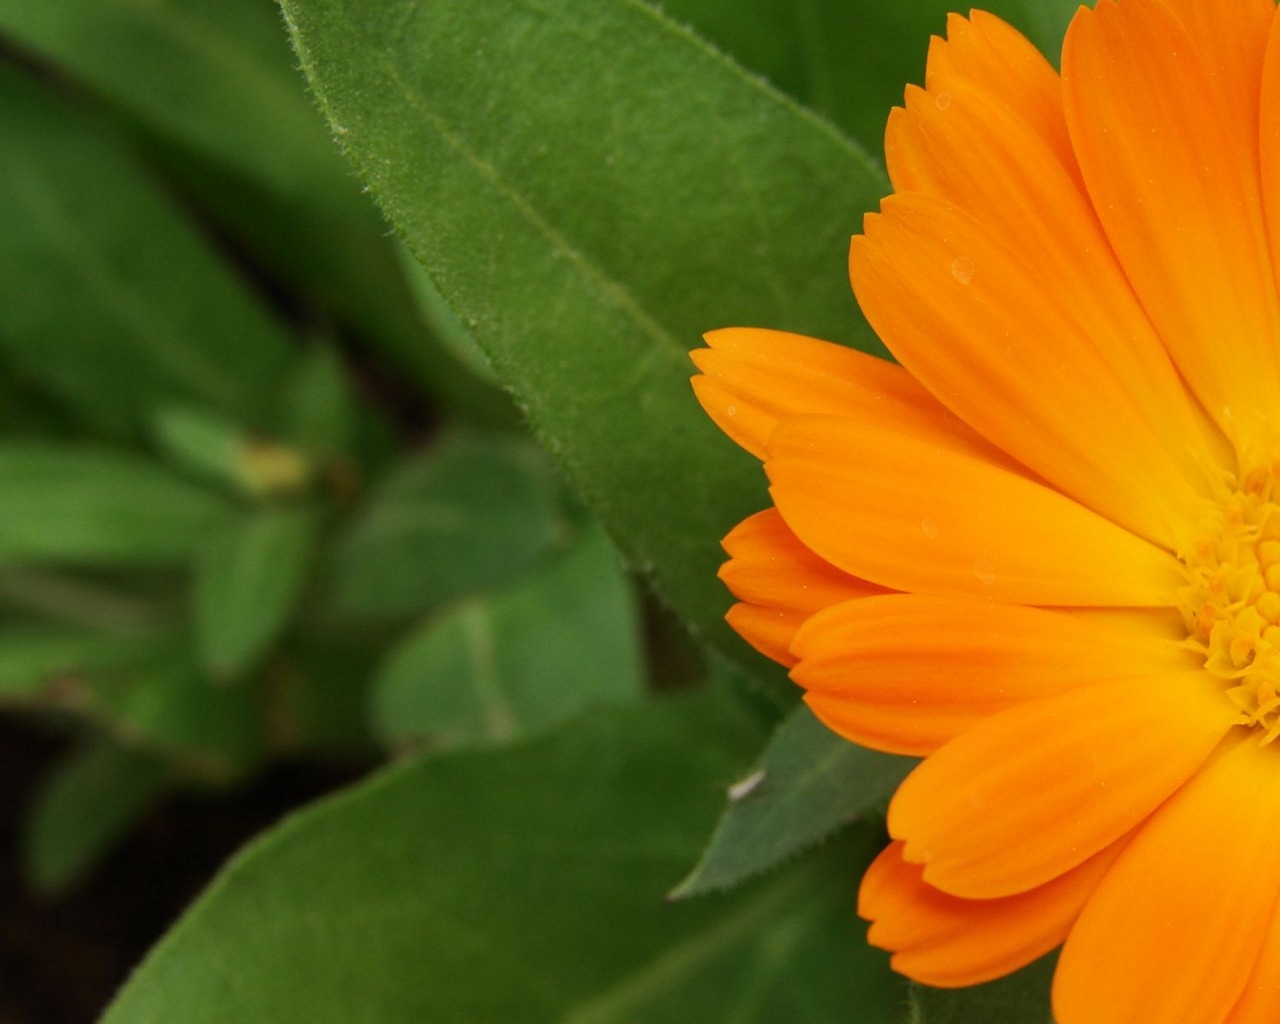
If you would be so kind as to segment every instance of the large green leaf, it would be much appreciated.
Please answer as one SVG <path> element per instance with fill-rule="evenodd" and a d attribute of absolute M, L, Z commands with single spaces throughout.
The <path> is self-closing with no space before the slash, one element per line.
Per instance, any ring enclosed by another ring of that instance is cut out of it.
<path fill-rule="evenodd" d="M 166 472 L 162 467 L 135 456 L 86 448 L 28 443 L 0 446 L 0 563 L 57 562 L 101 566 L 183 563 L 230 514 L 230 506 L 218 496 Z"/>
<path fill-rule="evenodd" d="M 855 745 L 826 729 L 804 705 L 796 709 L 774 736 L 757 767 L 730 789 L 730 802 L 706 852 L 694 871 L 672 892 L 677 898 L 733 886 L 783 861 L 882 804 L 914 764 L 914 759 L 884 754 Z"/>
<path fill-rule="evenodd" d="M 858 852 L 845 845 L 742 894 L 667 907 L 661 896 L 691 857 L 716 805 L 716 788 L 739 771 L 757 737 L 756 729 L 732 723 L 722 703 L 706 698 L 591 716 L 538 741 L 481 752 L 459 752 L 397 768 L 293 818 L 236 859 L 130 980 L 104 1024 L 249 1021 L 501 1024 L 687 1024 L 691 1021 L 888 1024 L 898 1018 L 903 994 L 887 975 L 883 958 L 862 945 L 848 894 Z"/>
<path fill-rule="evenodd" d="M 0 350 L 30 379 L 40 383 L 96 426 L 122 434 L 139 434 L 159 404 L 186 399 L 247 417 L 259 416 L 290 354 L 286 337 L 169 202 L 122 144 L 92 119 L 54 99 L 7 67 L 0 66 L 0 121 L 5 127 L 0 153 L 0 277 L 5 283 L 4 301 L 0 303 Z"/>
<path fill-rule="evenodd" d="M 389 215 L 530 413 L 532 421 L 636 564 L 657 575 L 663 592 L 693 622 L 718 630 L 727 598 L 714 578 L 719 538 L 736 520 L 766 503 L 762 474 L 711 427 L 690 396 L 688 352 L 707 328 L 751 322 L 824 335 L 876 349 L 878 344 L 861 320 L 845 279 L 847 238 L 888 186 L 874 160 L 641 0 L 513 5 L 503 0 L 449 0 L 408 8 L 392 0 L 287 0 L 284 4 L 305 69 L 332 123 Z"/>
<path fill-rule="evenodd" d="M 423 625 L 394 650 L 374 686 L 374 729 L 385 742 L 395 745 L 425 740 L 434 747 L 507 739 L 567 717 L 589 703 L 632 703 L 641 696 L 643 681 L 635 598 L 613 548 L 599 528 L 591 528 L 575 548 L 507 588 L 466 600 Z"/>
<path fill-rule="evenodd" d="M 1050 1007 L 1049 990 L 1056 959 L 1051 955 L 1013 975 L 984 985 L 955 990 L 937 990 L 913 984 L 910 995 L 910 1007 L 907 1024 L 1054 1024 Z"/>

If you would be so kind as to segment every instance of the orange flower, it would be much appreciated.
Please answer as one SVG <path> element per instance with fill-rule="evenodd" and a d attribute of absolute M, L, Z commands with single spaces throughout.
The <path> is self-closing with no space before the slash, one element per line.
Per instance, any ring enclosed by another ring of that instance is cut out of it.
<path fill-rule="evenodd" d="M 864 878 L 859 909 L 899 970 L 930 985 L 964 986 L 1007 974 L 1065 942 L 1053 983 L 1059 1024 L 1273 1024 L 1280 1016 L 1280 710 L 1280 23 L 1273 0 L 1105 0 L 1076 14 L 1065 41 L 1060 77 L 1020 34 L 989 14 L 955 17 L 930 49 L 925 89 L 911 88 L 888 124 L 886 148 L 894 192 L 851 245 L 850 274 L 862 309 L 900 366 L 824 342 L 759 328 L 714 331 L 695 355 L 697 396 L 733 440 L 763 460 L 775 504 L 729 534 L 723 578 L 740 601 L 728 617 L 745 639 L 789 667 L 814 712 L 839 734 L 876 749 L 925 756 L 889 805 L 891 844 Z"/>

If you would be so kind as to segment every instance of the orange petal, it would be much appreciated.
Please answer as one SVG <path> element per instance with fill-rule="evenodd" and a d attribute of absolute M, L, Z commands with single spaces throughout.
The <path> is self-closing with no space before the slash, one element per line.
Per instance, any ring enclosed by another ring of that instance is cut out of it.
<path fill-rule="evenodd" d="M 1225 64 L 1253 62 L 1255 47 L 1236 55 L 1216 43 L 1200 45 L 1169 7 L 1157 0 L 1100 0 L 1095 10 L 1080 10 L 1069 29 L 1063 51 L 1063 77 L 1067 119 L 1082 172 L 1109 239 L 1147 311 L 1193 390 L 1222 429 L 1246 452 L 1267 441 L 1266 424 L 1280 401 L 1280 380 L 1276 359 L 1280 317 L 1262 211 L 1256 121 L 1240 108 L 1240 76 L 1254 77 L 1256 70 L 1222 71 Z M 1212 25 L 1222 13 L 1232 25 L 1248 3 L 1213 4 Z M 1195 22 L 1211 18 L 1207 9 Z"/>
<path fill-rule="evenodd" d="M 781 331 L 753 328 L 732 328 L 709 332 L 704 338 L 710 347 L 693 351 L 690 357 L 703 374 L 692 379 L 695 393 L 710 416 L 736 443 L 763 460 L 766 441 L 779 421 L 795 415 L 814 414 L 872 418 L 904 433 L 948 436 L 955 445 L 989 451 L 989 447 L 943 407 L 900 366 L 833 343 Z"/>
<path fill-rule="evenodd" d="M 1186 389 L 1113 254 L 1087 194 L 1068 145 L 1058 76 L 1015 31 L 1004 26 L 1012 40 L 992 50 L 1010 50 L 1009 60 L 978 62 L 973 74 L 931 68 L 928 92 L 908 88 L 906 108 L 892 111 L 886 136 L 886 156 L 897 191 L 919 192 L 942 199 L 971 216 L 1005 247 L 1015 264 L 1060 299 L 1077 336 L 1070 350 L 1053 349 L 1048 356 L 1073 355 L 1073 363 L 1052 371 L 1084 375 L 1078 385 L 1092 390 L 1094 378 L 1114 378 L 1185 476 L 1198 480 L 1201 466 L 1193 453 L 1206 446 L 1223 455 L 1221 435 L 1212 429 Z M 1025 431 L 1015 409 L 1000 418 L 989 407 L 992 400 L 1040 403 L 1045 394 L 1019 378 L 1034 368 L 1007 358 L 1008 339 L 978 337 L 989 349 L 985 371 L 1000 381 L 1012 374 L 1009 390 L 953 388 L 957 357 L 928 333 L 904 330 L 898 339 L 885 338 L 906 367 L 965 420 L 1034 466 L 1016 446 Z M 967 27 L 966 41 L 980 31 L 954 15 L 948 24 Z M 1035 117 L 1026 113 L 1020 98 L 1037 95 Z M 1011 434 L 992 434 L 1001 422 Z"/>
<path fill-rule="evenodd" d="M 1280 262 L 1273 254 L 1280 254 L 1280 12 L 1273 19 L 1265 60 L 1259 117 L 1260 121 L 1260 154 L 1265 212 L 1274 270 L 1280 283 Z"/>
<path fill-rule="evenodd" d="M 766 467 L 776 507 L 804 545 L 846 572 L 896 590 L 980 598 L 1008 603 L 1073 606 L 1161 606 L 1170 604 L 1181 579 L 1176 559 L 1051 489 L 992 462 L 874 424 L 826 417 L 796 417 L 781 424 L 772 435 Z"/>
<path fill-rule="evenodd" d="M 912 979 L 936 987 L 958 987 L 978 984 L 1015 971 L 1062 944 L 1073 921 L 1115 858 L 1119 847 L 1109 847 L 1069 872 L 1040 887 L 1013 896 L 989 900 L 967 900 L 948 895 L 923 882 L 921 868 L 903 860 L 901 843 L 892 843 L 866 871 L 859 893 L 858 914 L 873 922 L 868 933 L 869 944 L 892 952 L 891 967 Z"/>
<path fill-rule="evenodd" d="M 1040 52 L 1014 28 L 990 13 L 974 10 L 967 20 L 959 14 L 948 14 L 946 40 L 936 37 L 931 40 L 926 71 L 926 87 L 935 94 L 944 93 L 946 81 L 962 78 L 985 85 L 1015 116 L 1042 135 L 1064 164 L 1071 165 L 1074 159 L 1062 109 L 1061 89 L 1058 74 Z M 899 178 L 896 173 L 906 169 L 891 163 L 889 170 L 896 191 L 913 190 L 917 185 L 911 177 Z"/>
<path fill-rule="evenodd" d="M 1088 684 L 1009 709 L 962 734 L 926 759 L 901 785 L 889 807 L 889 834 L 906 841 L 905 857 L 922 865 L 928 883 L 960 897 L 991 898 L 1026 891 L 1066 872 L 1129 831 L 1195 772 L 1238 716 L 1217 683 L 1202 671 Z"/>
<path fill-rule="evenodd" d="M 796 658 L 790 653 L 789 648 L 795 634 L 807 618 L 807 614 L 798 610 L 739 603 L 731 607 L 725 617 L 729 625 L 751 646 L 765 656 L 789 668 L 796 663 Z"/>
<path fill-rule="evenodd" d="M 1276 1024 L 1280 1019 L 1280 906 L 1271 914 L 1271 925 L 1252 973 L 1245 985 L 1239 1001 L 1225 1020 L 1223 1024 Z"/>
<path fill-rule="evenodd" d="M 1132 1024 L 1135 1020 L 1169 1024 L 1221 1024 L 1244 989 L 1273 923 L 1280 886 L 1280 746 L 1259 746 L 1256 732 L 1241 732 L 1238 741 L 1189 781 L 1144 825 L 1102 881 L 1070 933 L 1058 965 L 1054 988 L 1054 1007 L 1058 1024 Z"/>
<path fill-rule="evenodd" d="M 895 753 L 924 755 L 995 714 L 1017 704 L 1089 682 L 1190 669 L 1194 660 L 1175 642 L 1142 631 L 1109 628 L 1098 621 L 1047 610 L 953 598 L 900 594 L 858 599 L 831 607 L 809 618 L 791 644 L 791 652 L 800 659 L 791 677 L 810 692 L 805 700 L 830 728 L 858 743 Z"/>
<path fill-rule="evenodd" d="M 744 602 L 811 613 L 854 598 L 884 593 L 883 588 L 844 573 L 816 555 L 799 541 L 774 507 L 747 518 L 731 531 L 721 542 L 732 559 L 721 567 L 719 576 L 736 598 Z"/>
<path fill-rule="evenodd" d="M 1190 473 L 1198 474 L 1194 434 L 1170 440 L 1183 454 L 1177 461 L 1152 426 L 1152 416 L 1116 376 L 1105 347 L 1122 327 L 1123 313 L 1113 315 L 1089 286 L 1072 287 L 1093 273 L 1088 264 L 1060 273 L 1056 258 L 1039 256 L 1057 229 L 1023 224 L 1026 243 L 1016 242 L 1016 227 L 982 224 L 943 198 L 913 194 L 886 199 L 882 215 L 867 217 L 864 236 L 853 239 L 849 271 L 863 312 L 889 349 L 943 402 L 983 435 L 1078 501 L 1154 542 L 1173 549 L 1190 540 L 1199 524 L 1200 504 Z"/>

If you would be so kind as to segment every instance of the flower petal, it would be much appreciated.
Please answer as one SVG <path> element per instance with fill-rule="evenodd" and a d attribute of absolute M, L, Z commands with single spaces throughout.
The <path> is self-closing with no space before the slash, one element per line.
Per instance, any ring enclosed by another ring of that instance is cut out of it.
<path fill-rule="evenodd" d="M 1202 671 L 1088 684 L 1012 708 L 968 730 L 927 758 L 901 785 L 889 806 L 889 834 L 906 842 L 905 857 L 924 866 L 925 881 L 947 892 L 970 898 L 991 898 L 1026 891 L 1066 872 L 1129 831 L 1195 772 L 1238 716 L 1217 683 Z"/>
<path fill-rule="evenodd" d="M 1174 550 L 1191 540 L 1202 512 L 1196 483 L 1196 434 L 1169 440 L 1184 453 L 1178 462 L 1152 426 L 1152 416 L 1114 374 L 1105 343 L 1138 329 L 1101 303 L 1092 287 L 1071 287 L 1090 274 L 1087 266 L 1062 271 L 1057 258 L 1040 254 L 1053 246 L 1054 227 L 1023 223 L 1024 243 L 1010 244 L 1018 229 L 980 223 L 944 198 L 912 193 L 890 197 L 882 205 L 883 214 L 866 218 L 865 235 L 852 240 L 849 271 L 863 312 L 888 347 L 944 403 L 988 439 L 1083 504 L 1156 543 Z M 1063 202 L 1052 195 L 1039 200 L 1025 187 L 1029 208 L 1019 219 L 1036 217 L 1033 204 Z M 1069 203 L 1061 217 L 1072 217 Z"/>
<path fill-rule="evenodd" d="M 1164 606 L 1183 582 L 1174 558 L 1053 490 L 997 464 L 917 436 L 902 435 L 875 422 L 861 423 L 832 417 L 796 417 L 781 423 L 770 438 L 767 468 L 775 504 L 790 527 L 806 546 L 844 571 L 892 589 L 1018 603 L 1070 606 Z"/>
<path fill-rule="evenodd" d="M 729 625 L 751 646 L 765 656 L 787 667 L 794 665 L 797 659 L 788 650 L 796 633 L 809 615 L 798 610 L 742 603 L 731 606 L 725 617 Z"/>
<path fill-rule="evenodd" d="M 866 871 L 859 891 L 858 914 L 873 922 L 868 933 L 869 944 L 892 952 L 891 967 L 916 981 L 938 987 L 958 987 L 978 984 L 1012 972 L 1028 964 L 1062 943 L 1071 925 L 1118 853 L 1118 845 L 1108 848 L 1045 885 L 1013 896 L 989 900 L 967 900 L 948 895 L 923 882 L 921 868 L 902 859 L 902 843 L 891 843 Z"/>
<path fill-rule="evenodd" d="M 812 613 L 824 608 L 856 598 L 885 593 L 883 588 L 840 571 L 804 546 L 786 524 L 774 507 L 745 519 L 724 538 L 722 545 L 731 557 L 720 569 L 719 577 L 738 599 L 745 602 Z"/>
<path fill-rule="evenodd" d="M 704 337 L 710 347 L 693 351 L 690 357 L 702 373 L 692 379 L 695 392 L 707 413 L 736 443 L 763 460 L 766 442 L 778 422 L 793 415 L 811 414 L 870 417 L 904 433 L 948 436 L 956 446 L 989 452 L 989 446 L 937 402 L 909 373 L 899 366 L 840 345 L 786 332 L 754 328 L 732 328 L 709 332 Z"/>
<path fill-rule="evenodd" d="M 1109 239 L 1144 306 L 1191 387 L 1220 426 L 1246 453 L 1271 439 L 1265 436 L 1267 419 L 1280 404 L 1280 368 L 1277 363 L 1280 315 L 1262 211 L 1256 120 L 1241 114 L 1238 74 L 1223 71 L 1223 62 L 1255 60 L 1251 52 L 1227 55 L 1220 44 L 1200 45 L 1170 8 L 1157 0 L 1100 0 L 1094 10 L 1081 9 L 1071 24 L 1064 46 L 1062 67 L 1067 120 L 1081 169 Z M 1213 28 L 1219 13 L 1246 7 L 1246 3 L 1213 4 Z"/>
<path fill-rule="evenodd" d="M 1246 733 L 1186 784 L 1141 829 L 1100 884 L 1072 930 L 1059 961 L 1054 988 L 1054 1007 L 1059 1024 L 1131 1024 L 1135 1021 L 1157 1021 L 1161 1024 L 1221 1024 L 1244 989 L 1273 922 L 1280 884 L 1280 746 L 1259 746 L 1256 733 Z"/>
<path fill-rule="evenodd" d="M 1251 975 L 1239 1000 L 1223 1024 L 1273 1024 L 1280 1019 L 1280 906 L 1272 911 L 1270 927 Z"/>
<path fill-rule="evenodd" d="M 1064 165 L 1074 165 L 1074 159 L 1063 113 L 1059 75 L 1040 52 L 1017 30 L 994 15 L 980 10 L 973 10 L 968 19 L 958 14 L 948 14 L 946 39 L 935 37 L 931 40 L 926 70 L 926 88 L 936 96 L 946 92 L 948 83 L 960 78 L 982 85 L 1028 127 L 1041 136 Z M 916 179 L 897 177 L 903 167 L 894 164 L 886 146 L 891 178 L 897 191 L 915 190 L 918 186 Z"/>
<path fill-rule="evenodd" d="M 1265 212 L 1269 239 L 1278 286 L 1280 288 L 1280 261 L 1275 254 L 1280 254 L 1280 12 L 1273 19 L 1265 58 L 1259 115 L 1260 125 L 1260 156 Z"/>
<path fill-rule="evenodd" d="M 954 15 L 947 22 L 954 42 L 935 41 L 930 53 L 929 91 L 908 88 L 905 108 L 892 111 L 886 135 L 886 157 L 897 192 L 918 192 L 942 199 L 975 219 L 1005 246 L 1015 263 L 1061 300 L 1078 336 L 1070 349 L 1053 348 L 1054 359 L 1070 352 L 1073 361 L 1052 371 L 1077 375 L 1076 387 L 1095 388 L 1098 376 L 1114 379 L 1144 420 L 1143 432 L 1160 441 L 1162 457 L 1177 462 L 1184 477 L 1198 481 L 1204 468 L 1196 453 L 1204 449 L 1226 455 L 1222 437 L 1209 423 L 1185 387 L 1114 256 L 1088 196 L 1067 139 L 1059 78 L 1029 42 L 997 19 L 975 12 L 973 25 Z M 984 372 L 1003 385 L 997 389 L 956 389 L 952 380 L 957 356 L 927 333 L 907 331 L 887 342 L 905 366 L 965 420 L 1043 474 L 1024 424 L 1028 411 L 1039 416 L 1044 392 L 1021 378 L 1035 368 L 1034 361 L 1009 361 L 1007 340 L 977 336 L 988 348 Z M 950 60 L 951 50 L 972 51 L 974 37 L 990 37 L 987 60 Z M 1077 457 L 1117 457 L 1088 447 Z M 1013 408 L 993 411 L 992 400 Z"/>
<path fill-rule="evenodd" d="M 805 698 L 817 715 L 835 731 L 863 745 L 895 753 L 924 755 L 995 714 L 1018 704 L 1093 681 L 1192 669 L 1195 660 L 1178 644 L 1149 632 L 1105 626 L 1098 621 L 1047 610 L 945 597 L 895 594 L 844 602 L 817 613 L 806 622 L 790 646 L 799 659 L 791 678 L 811 692 Z"/>

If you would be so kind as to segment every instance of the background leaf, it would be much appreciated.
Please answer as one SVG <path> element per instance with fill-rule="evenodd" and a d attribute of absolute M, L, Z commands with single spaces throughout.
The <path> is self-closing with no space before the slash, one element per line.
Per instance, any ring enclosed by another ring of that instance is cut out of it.
<path fill-rule="evenodd" d="M 758 734 L 722 704 L 706 698 L 593 716 L 538 741 L 481 753 L 457 753 L 405 766 L 305 812 L 240 856 L 134 976 L 106 1017 L 105 1024 L 181 1019 L 186 1024 L 229 1020 L 417 1022 L 434 1020 L 656 1024 L 732 1018 L 745 1024 L 828 1023 L 856 1011 L 861 1024 L 888 1024 L 899 1016 L 901 993 L 889 982 L 882 957 L 861 946 L 850 899 L 831 899 L 833 889 L 851 885 L 847 845 L 736 897 L 666 907 L 661 894 L 696 850 L 697 836 L 715 810 L 717 786 L 738 772 Z"/>
<path fill-rule="evenodd" d="M 589 529 L 575 547 L 538 571 L 503 590 L 468 599 L 427 622 L 394 650 L 374 686 L 373 713 L 376 733 L 390 746 L 426 740 L 435 748 L 468 742 L 508 739 L 559 720 L 589 704 L 630 703 L 642 697 L 643 676 L 637 631 L 638 611 L 632 590 L 609 541 L 598 528 Z"/>
<path fill-rule="evenodd" d="M 252 420 L 274 389 L 289 356 L 289 343 L 273 321 L 190 228 L 120 141 L 93 119 L 58 102 L 6 67 L 0 67 L 0 121 L 6 128 L 0 156 L 0 276 L 6 283 L 5 301 L 0 304 L 0 349 L 24 375 L 50 390 L 92 425 L 120 436 L 135 436 L 147 428 L 157 406 L 188 399 Z"/>
<path fill-rule="evenodd" d="M 156 758 L 103 741 L 95 741 L 74 750 L 44 782 L 29 817 L 23 837 L 23 855 L 31 883 L 43 894 L 55 894 L 67 888 L 134 824 L 135 820 L 157 799 L 169 779 L 164 764 Z"/>
<path fill-rule="evenodd" d="M 554 475 L 540 452 L 531 444 L 500 436 L 459 434 L 444 439 L 418 458 L 404 462 L 374 492 L 335 549 L 332 569 L 333 601 L 341 611 L 358 616 L 395 618 L 416 615 L 441 603 L 519 575 L 553 548 L 564 528 Z"/>
<path fill-rule="evenodd" d="M 984 985 L 955 990 L 936 990 L 917 985 L 911 986 L 909 1024 L 1053 1024 L 1049 998 L 1050 985 L 1057 957 L 1055 953 L 1010 976 Z"/>
<path fill-rule="evenodd" d="M 521 8 L 495 0 L 454 0 L 409 8 L 389 0 L 290 0 L 285 5 L 304 66 L 333 124 L 384 208 L 521 401 L 574 482 L 638 566 L 656 572 L 664 592 L 689 619 L 722 635 L 725 595 L 714 577 L 719 539 L 735 520 L 765 504 L 763 480 L 752 460 L 731 450 L 690 398 L 688 353 L 705 329 L 737 322 L 767 324 L 879 347 L 859 316 L 844 278 L 849 233 L 887 184 L 868 156 L 642 2 L 615 0 L 589 5 L 556 0 Z"/>
<path fill-rule="evenodd" d="M 917 761 L 862 748 L 829 731 L 801 704 L 775 733 L 758 766 L 730 789 L 730 802 L 708 847 L 696 868 L 671 894 L 678 898 L 731 887 L 793 856 L 861 816 L 877 810 Z"/>
<path fill-rule="evenodd" d="M 195 644 L 205 670 L 215 679 L 231 679 L 248 671 L 279 637 L 300 599 L 314 552 L 318 525 L 314 510 L 304 507 L 256 509 L 229 525 L 202 548 L 194 573 Z"/>
<path fill-rule="evenodd" d="M 31 443 L 0 446 L 0 563 L 51 561 L 95 565 L 162 565 L 186 561 L 209 534 L 230 516 L 230 507 L 222 498 L 167 473 L 163 468 L 136 456 L 96 449 Z"/>

